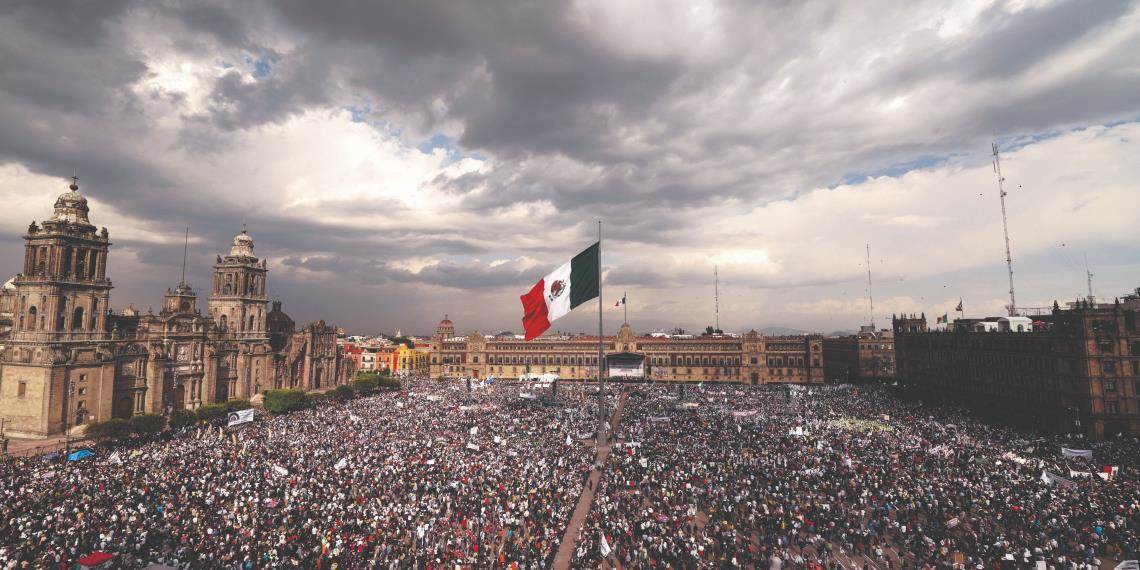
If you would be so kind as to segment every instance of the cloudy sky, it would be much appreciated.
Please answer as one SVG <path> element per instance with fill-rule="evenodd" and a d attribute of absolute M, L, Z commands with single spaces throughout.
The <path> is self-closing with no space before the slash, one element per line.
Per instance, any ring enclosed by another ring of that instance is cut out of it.
<path fill-rule="evenodd" d="M 989 149 L 995 140 L 1003 153 L 1019 306 L 1044 306 L 1085 292 L 1085 255 L 1094 275 L 1094 294 L 1108 298 L 1140 287 L 1140 3 L 1112 0 L 665 2 L 658 0 L 495 1 L 14 1 L 0 3 L 0 272 L 17 273 L 27 224 L 45 218 L 74 170 L 91 204 L 93 222 L 111 230 L 112 306 L 154 307 L 179 277 L 183 229 L 191 226 L 190 282 L 203 289 L 216 253 L 223 252 L 244 220 L 271 268 L 269 287 L 298 322 L 324 318 L 356 332 L 428 331 L 447 312 L 462 330 L 520 330 L 519 296 L 545 273 L 594 241 L 598 218 L 604 220 L 605 301 L 627 291 L 634 328 L 701 327 L 713 321 L 713 270 L 719 267 L 721 324 L 727 331 L 777 326 L 825 332 L 856 327 L 868 321 L 865 244 L 871 244 L 876 321 L 901 311 L 951 312 L 961 296 L 968 315 L 999 314 L 1007 300 L 1000 208 Z M 581 309 L 554 326 L 562 330 L 590 330 L 595 314 Z M 607 310 L 607 328 L 620 324 L 620 312 Z"/>

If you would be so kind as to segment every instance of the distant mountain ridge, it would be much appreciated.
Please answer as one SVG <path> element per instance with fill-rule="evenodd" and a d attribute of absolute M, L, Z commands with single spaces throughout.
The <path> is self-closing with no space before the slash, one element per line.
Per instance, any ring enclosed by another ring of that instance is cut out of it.
<path fill-rule="evenodd" d="M 787 327 L 772 326 L 759 329 L 762 334 L 775 336 L 788 335 L 797 335 L 808 334 L 804 331 Z"/>

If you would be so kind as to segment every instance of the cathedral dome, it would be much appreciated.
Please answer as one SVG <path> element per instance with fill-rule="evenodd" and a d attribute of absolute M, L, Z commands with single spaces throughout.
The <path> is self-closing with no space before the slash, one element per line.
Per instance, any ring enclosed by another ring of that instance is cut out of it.
<path fill-rule="evenodd" d="M 77 178 L 73 178 L 73 182 L 69 187 L 69 191 L 60 195 L 55 202 L 53 220 L 77 223 L 90 224 L 88 217 L 89 209 L 87 199 L 78 192 Z"/>
<path fill-rule="evenodd" d="M 241 232 L 234 237 L 230 252 L 230 256 L 239 257 L 254 257 L 253 249 L 254 245 L 252 237 L 248 235 L 246 229 L 243 224 Z"/>

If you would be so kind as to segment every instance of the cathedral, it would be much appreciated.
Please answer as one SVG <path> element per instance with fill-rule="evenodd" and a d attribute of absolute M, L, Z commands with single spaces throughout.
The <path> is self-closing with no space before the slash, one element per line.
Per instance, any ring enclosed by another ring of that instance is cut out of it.
<path fill-rule="evenodd" d="M 109 232 L 90 223 L 87 199 L 79 193 L 77 178 L 55 202 L 53 217 L 27 229 L 23 270 L 0 289 L 0 417 L 10 435 L 44 438 L 83 429 L 84 424 L 146 413 L 161 414 L 234 399 L 250 399 L 270 388 L 323 389 L 350 381 L 355 372 L 351 359 L 342 357 L 336 343 L 336 329 L 320 321 L 298 330 L 276 300 L 269 311 L 266 262 L 255 255 L 253 239 L 243 227 L 226 254 L 217 256 L 205 311 L 199 307 L 198 293 L 183 280 L 166 292 L 161 312 L 110 311 L 109 298 L 112 285 L 105 272 L 110 243 Z"/>

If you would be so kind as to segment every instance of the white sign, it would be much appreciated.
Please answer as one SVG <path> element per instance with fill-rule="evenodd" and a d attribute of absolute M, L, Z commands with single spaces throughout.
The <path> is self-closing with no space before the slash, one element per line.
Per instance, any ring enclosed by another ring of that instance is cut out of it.
<path fill-rule="evenodd" d="M 247 409 L 229 413 L 228 418 L 227 427 L 230 427 L 250 422 L 254 419 L 254 409 Z"/>

